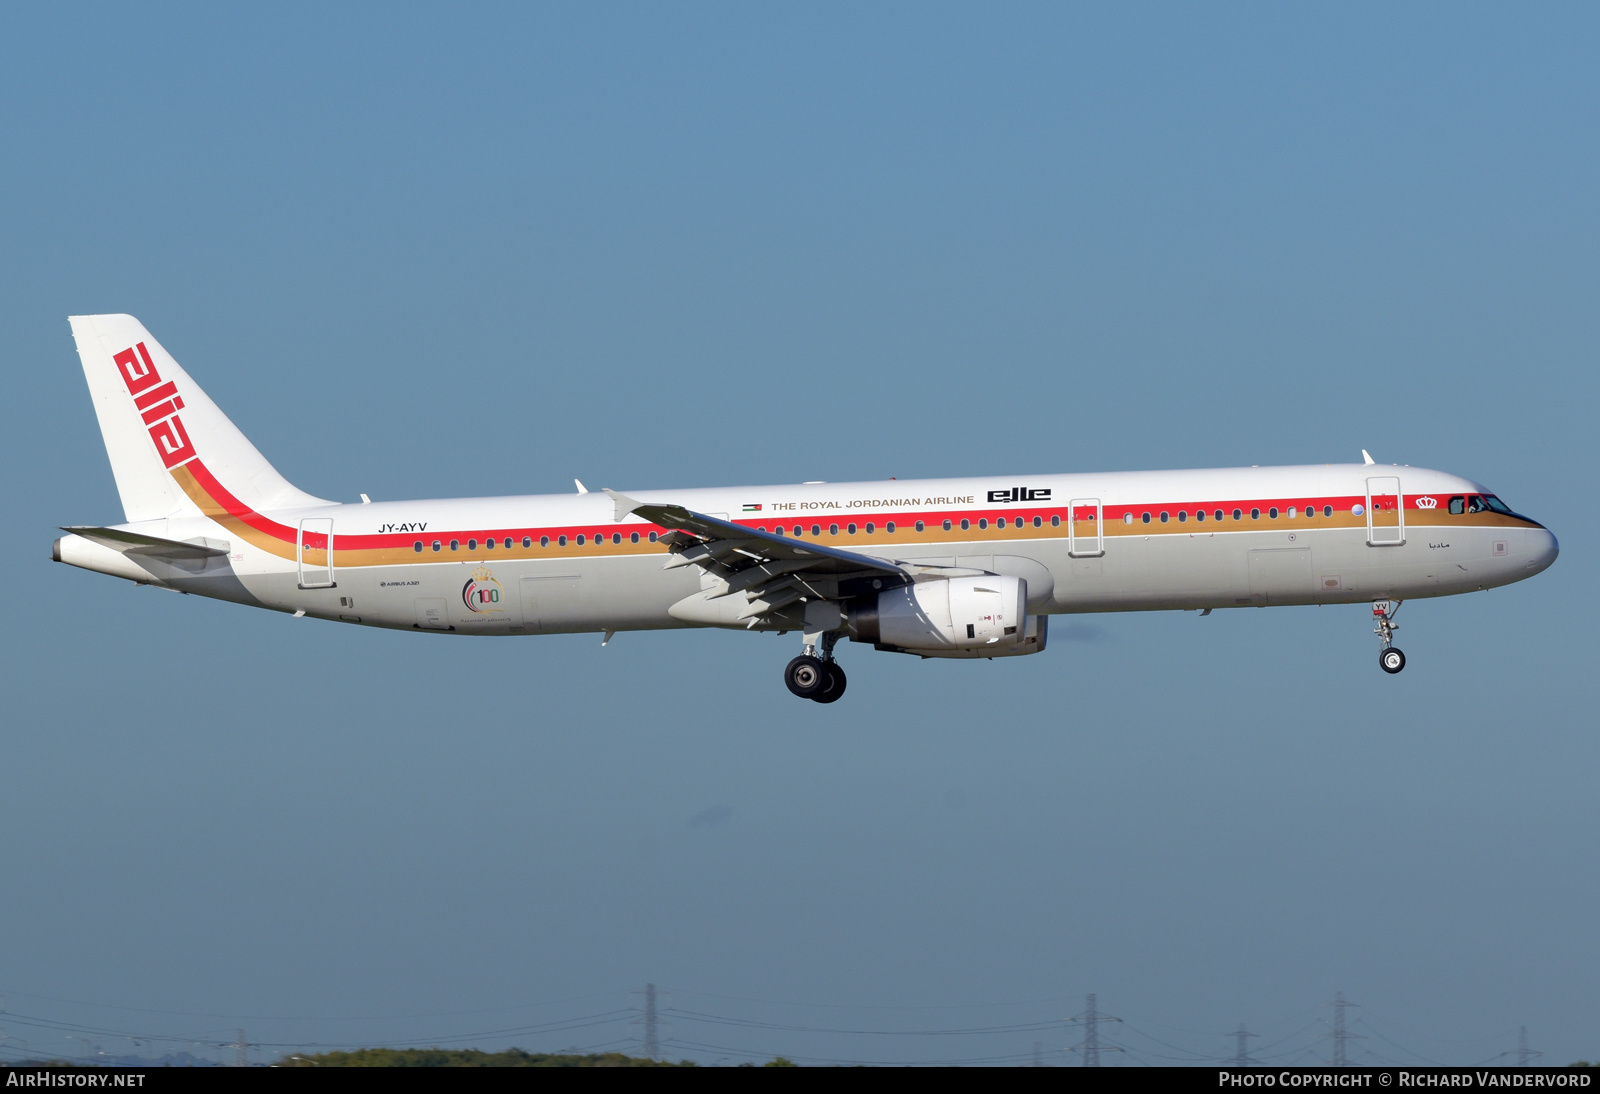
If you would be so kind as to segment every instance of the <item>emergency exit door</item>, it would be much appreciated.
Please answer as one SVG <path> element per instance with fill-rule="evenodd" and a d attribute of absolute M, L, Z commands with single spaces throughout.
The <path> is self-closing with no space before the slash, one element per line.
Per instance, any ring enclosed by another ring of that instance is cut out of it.
<path fill-rule="evenodd" d="M 304 518 L 299 522 L 296 549 L 299 567 L 299 588 L 303 589 L 336 588 L 333 560 L 333 518 Z"/>
<path fill-rule="evenodd" d="M 1403 545 L 1405 541 L 1404 506 L 1401 484 L 1398 477 L 1386 476 L 1367 478 L 1366 507 L 1367 543 L 1371 546 Z"/>
<path fill-rule="evenodd" d="M 1074 558 L 1101 557 L 1104 553 L 1103 507 L 1099 498 L 1083 498 L 1070 500 L 1067 514 L 1069 555 Z"/>

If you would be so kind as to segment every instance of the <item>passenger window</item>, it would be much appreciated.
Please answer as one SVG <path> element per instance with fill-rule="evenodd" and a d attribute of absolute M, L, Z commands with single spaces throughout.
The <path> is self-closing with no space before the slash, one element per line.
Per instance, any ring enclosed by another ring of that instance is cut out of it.
<path fill-rule="evenodd" d="M 1224 518 L 1224 510 L 1219 509 L 1214 512 L 1214 520 L 1221 522 Z"/>
<path fill-rule="evenodd" d="M 811 529 L 811 534 L 815 537 L 820 537 L 821 533 L 821 525 L 814 524 Z"/>
<path fill-rule="evenodd" d="M 1057 513 L 1057 515 L 1052 515 L 1051 520 L 1052 527 L 1058 527 L 1060 523 L 1060 517 Z"/>
<path fill-rule="evenodd" d="M 614 545 L 620 544 L 622 538 L 621 533 L 613 533 L 611 538 Z"/>
<path fill-rule="evenodd" d="M 1159 515 L 1160 522 L 1165 523 L 1169 522 L 1169 515 L 1167 511 L 1162 511 Z"/>
<path fill-rule="evenodd" d="M 636 544 L 640 541 L 640 536 L 638 532 L 633 532 L 630 536 L 630 542 Z"/>
<path fill-rule="evenodd" d="M 873 534 L 875 530 L 875 526 L 872 522 L 868 522 L 865 526 L 865 533 L 869 535 Z"/>
<path fill-rule="evenodd" d="M 497 544 L 494 538 L 488 538 L 485 542 L 486 549 L 493 550 Z"/>
<path fill-rule="evenodd" d="M 417 553 L 422 553 L 424 549 L 423 541 L 416 541 L 414 544 L 414 551 Z"/>
<path fill-rule="evenodd" d="M 948 531 L 952 530 L 952 521 L 946 518 L 942 523 L 942 528 L 944 531 Z"/>
<path fill-rule="evenodd" d="M 1233 510 L 1232 516 L 1235 521 L 1239 521 L 1242 520 L 1242 511 L 1237 508 Z"/>
<path fill-rule="evenodd" d="M 576 537 L 576 545 L 584 545 L 586 541 L 586 538 L 584 534 L 578 534 Z"/>
<path fill-rule="evenodd" d="M 1333 512 L 1332 505 L 1325 505 L 1323 508 L 1323 513 L 1325 517 L 1331 517 Z"/>
<path fill-rule="evenodd" d="M 1197 510 L 1195 516 L 1196 520 L 1199 522 L 1203 522 L 1206 518 L 1206 512 L 1203 510 Z"/>
<path fill-rule="evenodd" d="M 1187 511 L 1179 511 L 1177 515 L 1178 522 L 1182 523 L 1187 521 Z"/>
<path fill-rule="evenodd" d="M 562 547 L 566 546 L 568 542 L 567 536 L 563 535 L 558 537 L 558 545 Z"/>
<path fill-rule="evenodd" d="M 455 551 L 459 550 L 460 544 L 458 540 L 452 540 L 449 545 L 451 550 Z"/>
<path fill-rule="evenodd" d="M 961 522 L 961 526 L 963 531 L 970 530 L 970 520 L 964 518 Z"/>
<path fill-rule="evenodd" d="M 1146 524 L 1151 523 L 1151 515 L 1148 511 L 1141 514 L 1141 521 Z"/>
<path fill-rule="evenodd" d="M 886 533 L 893 534 L 896 530 L 895 522 L 891 521 L 886 523 L 885 528 Z"/>
<path fill-rule="evenodd" d="M 657 542 L 658 538 L 658 533 L 653 531 L 648 534 L 648 538 L 651 543 Z"/>
<path fill-rule="evenodd" d="M 549 544 L 549 536 L 540 536 L 540 546 L 543 548 L 548 548 Z M 527 545 L 527 540 L 524 540 L 525 546 Z"/>
<path fill-rule="evenodd" d="M 1269 508 L 1268 514 L 1270 519 L 1277 519 L 1279 512 L 1278 508 L 1274 506 Z"/>
<path fill-rule="evenodd" d="M 1043 522 L 1041 516 L 1035 515 L 1032 522 L 1034 527 L 1037 528 L 1042 527 Z"/>
<path fill-rule="evenodd" d="M 980 529 L 987 529 L 988 525 L 988 522 L 986 518 L 979 518 L 978 524 Z"/>
<path fill-rule="evenodd" d="M 915 529 L 917 532 L 921 532 L 925 531 L 925 522 L 919 520 L 915 522 Z"/>
<path fill-rule="evenodd" d="M 1465 511 L 1465 496 L 1455 496 L 1449 499 L 1448 508 L 1449 513 L 1453 515 L 1463 515 Z"/>
<path fill-rule="evenodd" d="M 781 537 L 785 535 L 785 530 L 783 526 L 775 526 L 774 530 L 774 534 Z"/>
<path fill-rule="evenodd" d="M 474 551 L 477 549 L 477 541 L 474 537 L 468 540 L 468 551 Z"/>
<path fill-rule="evenodd" d="M 857 533 L 857 526 L 854 522 L 847 524 L 847 533 L 853 535 Z"/>
<path fill-rule="evenodd" d="M 837 535 L 839 532 L 839 526 L 836 524 L 830 524 L 829 529 L 830 535 Z"/>
<path fill-rule="evenodd" d="M 1131 511 L 1129 512 L 1125 512 L 1124 517 L 1124 521 L 1125 525 L 1131 525 L 1134 521 L 1134 517 Z"/>

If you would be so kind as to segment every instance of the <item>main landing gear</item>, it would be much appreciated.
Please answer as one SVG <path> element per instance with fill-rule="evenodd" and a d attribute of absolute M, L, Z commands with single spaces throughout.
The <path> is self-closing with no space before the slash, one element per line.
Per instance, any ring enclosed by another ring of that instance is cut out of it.
<path fill-rule="evenodd" d="M 1402 602 L 1376 601 L 1373 604 L 1373 615 L 1377 626 L 1374 633 L 1378 634 L 1382 645 L 1379 658 L 1380 667 L 1388 674 L 1396 674 L 1402 671 L 1406 663 L 1405 655 L 1401 650 L 1393 646 L 1393 633 L 1399 627 L 1392 621 Z"/>
<path fill-rule="evenodd" d="M 838 637 L 837 633 L 830 632 L 822 635 L 820 658 L 815 646 L 807 645 L 804 652 L 789 663 L 784 672 L 784 680 L 789 690 L 798 697 L 825 704 L 837 701 L 844 693 L 847 683 L 846 673 L 833 658 L 833 647 Z"/>

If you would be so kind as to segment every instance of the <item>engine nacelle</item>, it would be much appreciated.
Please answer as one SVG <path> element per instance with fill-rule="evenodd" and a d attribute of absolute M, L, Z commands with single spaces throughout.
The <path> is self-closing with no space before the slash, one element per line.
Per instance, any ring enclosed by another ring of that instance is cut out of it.
<path fill-rule="evenodd" d="M 1005 656 L 1018 656 L 1042 652 L 1047 645 L 1048 615 L 1028 615 L 1023 628 L 1022 640 L 1014 645 L 1004 646 L 999 645 L 965 649 L 904 649 L 899 647 L 879 646 L 882 650 L 911 654 L 926 658 L 977 659 L 988 659 Z"/>
<path fill-rule="evenodd" d="M 1006 576 L 987 575 L 920 582 L 848 601 L 847 627 L 853 640 L 871 643 L 878 647 L 936 656 L 996 656 L 1014 652 L 1025 639 L 1027 585 L 1021 578 Z"/>

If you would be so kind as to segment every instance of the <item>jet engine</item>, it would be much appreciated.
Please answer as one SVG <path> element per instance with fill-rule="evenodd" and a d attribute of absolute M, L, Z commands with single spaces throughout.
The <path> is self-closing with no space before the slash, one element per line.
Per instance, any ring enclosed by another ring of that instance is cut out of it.
<path fill-rule="evenodd" d="M 1045 646 L 1046 617 L 1026 615 L 1027 586 L 1024 580 L 1011 576 L 987 575 L 926 581 L 851 599 L 845 612 L 848 630 L 852 640 L 871 643 L 878 649 L 930 657 L 985 658 L 1040 652 Z"/>

